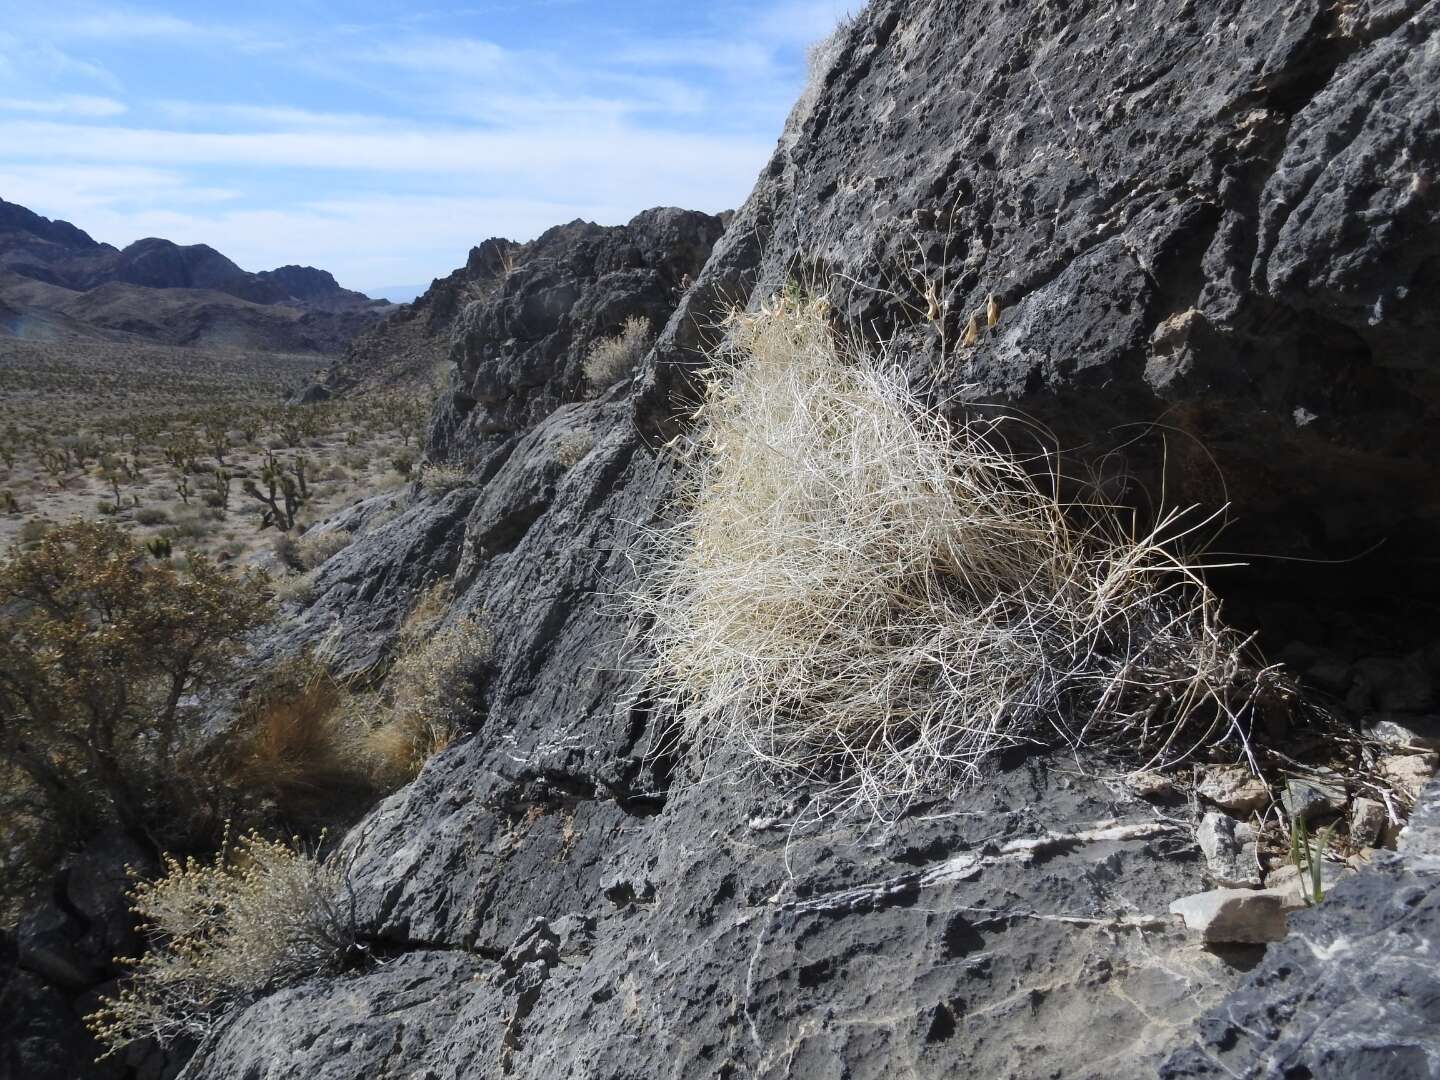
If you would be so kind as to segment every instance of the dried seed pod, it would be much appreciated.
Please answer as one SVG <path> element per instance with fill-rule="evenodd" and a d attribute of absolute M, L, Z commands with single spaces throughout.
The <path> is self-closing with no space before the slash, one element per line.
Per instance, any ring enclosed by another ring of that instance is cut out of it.
<path fill-rule="evenodd" d="M 979 321 L 977 316 L 972 314 L 967 323 L 961 338 L 961 345 L 967 347 L 975 345 L 978 340 L 979 332 Z"/>

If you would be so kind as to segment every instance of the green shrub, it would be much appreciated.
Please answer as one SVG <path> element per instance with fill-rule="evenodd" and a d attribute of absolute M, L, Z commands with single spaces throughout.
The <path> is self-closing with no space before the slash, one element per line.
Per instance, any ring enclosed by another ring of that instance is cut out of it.
<path fill-rule="evenodd" d="M 31 797 L 82 835 L 112 820 L 140 833 L 166 826 L 189 781 L 184 702 L 200 688 L 218 681 L 241 651 L 248 632 L 269 616 L 257 579 L 226 574 L 204 559 L 191 559 L 184 570 L 149 560 L 126 532 L 111 524 L 81 523 L 53 529 L 32 549 L 0 562 L 0 608 L 9 612 L 0 626 L 0 757 L 26 776 Z"/>
<path fill-rule="evenodd" d="M 171 514 L 165 509 L 161 507 L 146 506 L 135 510 L 132 516 L 136 523 L 148 527 L 158 526 L 170 522 Z"/>

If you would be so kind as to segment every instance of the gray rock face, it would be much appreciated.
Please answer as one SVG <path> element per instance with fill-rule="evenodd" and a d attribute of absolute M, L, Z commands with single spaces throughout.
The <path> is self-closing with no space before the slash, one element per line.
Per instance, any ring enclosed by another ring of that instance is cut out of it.
<path fill-rule="evenodd" d="M 1056 7 L 942 0 L 876 0 L 840 39 L 816 97 L 796 112 L 770 165 L 676 308 L 638 378 L 584 402 L 579 368 L 588 347 L 632 313 L 663 320 L 716 232 L 712 219 L 660 211 L 616 231 L 575 224 L 551 230 L 457 323 L 455 380 L 431 427 L 431 456 L 469 463 L 473 483 L 441 498 L 419 495 L 355 512 L 359 537 L 316 575 L 316 599 L 275 645 L 292 649 L 332 631 L 344 666 L 361 667 L 385 651 L 408 602 L 434 576 L 454 575 L 457 611 L 480 613 L 495 631 L 496 651 L 477 695 L 484 721 L 357 827 L 345 842 L 363 926 L 382 964 L 282 991 L 233 1016 L 196 1054 L 187 1077 L 627 1077 L 1150 1076 L 1239 975 L 1190 941 L 1167 908 L 1208 883 L 1190 833 L 1105 780 L 1098 762 L 1001 760 L 986 783 L 880 830 L 837 821 L 800 826 L 809 793 L 733 769 L 696 783 L 673 758 L 637 685 L 624 604 L 647 524 L 663 516 L 672 478 L 654 447 L 682 423 L 707 329 L 734 297 L 760 301 L 793 274 L 828 280 L 836 309 L 854 328 L 898 337 L 909 373 L 919 385 L 1022 408 L 1052 423 L 1063 445 L 1089 447 L 1096 483 L 1113 498 L 1141 501 L 1163 458 L 1155 422 L 1197 438 L 1218 459 L 1246 525 L 1235 545 L 1303 556 L 1347 555 L 1388 534 L 1387 574 L 1420 589 L 1404 559 L 1436 535 L 1434 313 L 1424 299 L 1437 274 L 1436 7 L 1418 3 L 1188 3 L 1163 13 L 1087 1 Z M 1224 501 L 1208 457 L 1184 436 L 1171 442 L 1169 502 Z M 1416 894 L 1404 870 L 1364 885 L 1380 913 Z M 999 326 L 962 346 L 964 326 L 991 294 L 1003 307 Z"/>
<path fill-rule="evenodd" d="M 513 252 L 493 300 L 466 308 L 455 326 L 453 352 L 457 368 L 453 393 L 440 413 L 431 437 L 432 454 L 469 454 L 490 436 L 523 430 L 539 422 L 562 403 L 582 396 L 582 362 L 595 341 L 618 332 L 627 317 L 645 317 L 656 331 L 664 326 L 689 281 L 699 274 L 723 228 L 718 218 L 692 211 L 660 208 L 643 213 L 623 227 L 606 228 L 579 221 L 551 229 L 531 244 Z"/>
<path fill-rule="evenodd" d="M 1312 1077 L 1339 1080 L 1372 1080 L 1380 1076 L 1420 1080 L 1440 1074 L 1440 975 L 1431 957 L 1440 929 L 1440 788 L 1432 786 L 1401 838 L 1398 853 L 1380 856 L 1371 870 L 1342 881 L 1315 907 L 1291 917 L 1291 938 L 1273 948 L 1239 988 L 1201 1021 L 1194 1044 L 1170 1057 L 1160 1074 L 1167 1080 L 1213 1077 Z"/>

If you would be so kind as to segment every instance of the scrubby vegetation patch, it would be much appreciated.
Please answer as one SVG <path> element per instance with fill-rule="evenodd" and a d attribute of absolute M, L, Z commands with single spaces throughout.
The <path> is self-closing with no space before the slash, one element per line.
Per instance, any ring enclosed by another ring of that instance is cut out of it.
<path fill-rule="evenodd" d="M 889 815 L 915 798 L 973 780 L 996 750 L 1031 742 L 1122 745 L 1147 765 L 1174 763 L 1209 743 L 1229 737 L 1243 750 L 1255 707 L 1285 707 L 1290 691 L 1275 669 L 1251 662 L 1244 638 L 1221 623 L 1219 602 L 1179 549 L 1184 527 L 1176 513 L 1139 533 L 1111 506 L 1066 504 L 1005 447 L 1001 422 L 971 418 L 954 424 L 916 398 L 897 369 L 840 343 L 829 326 L 826 305 L 788 295 L 757 313 L 735 315 L 708 381 L 698 432 L 678 447 L 687 481 L 672 528 L 657 533 L 658 568 L 638 600 L 651 625 L 655 694 L 677 715 L 683 739 L 705 763 L 736 751 L 770 770 L 820 781 L 837 798 Z"/>

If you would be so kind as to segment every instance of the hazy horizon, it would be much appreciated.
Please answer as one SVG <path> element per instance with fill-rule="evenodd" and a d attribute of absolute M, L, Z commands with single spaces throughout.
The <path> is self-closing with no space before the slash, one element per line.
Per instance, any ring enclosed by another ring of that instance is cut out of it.
<path fill-rule="evenodd" d="M 283 4 L 264 0 L 239 13 L 210 17 L 176 1 L 120 7 L 63 1 L 12 13 L 0 41 L 0 196 L 121 247 L 147 235 L 213 246 L 250 271 L 298 262 L 330 270 L 343 285 L 381 296 L 386 289 L 422 288 L 462 263 L 470 246 L 496 234 L 521 241 L 577 217 L 614 225 L 653 205 L 675 205 L 714 212 L 739 206 L 772 151 L 786 114 L 804 81 L 806 46 L 828 34 L 851 0 L 786 0 L 764 5 L 747 0 L 674 8 L 651 0 L 601 5 L 565 0 L 406 9 L 392 2 Z"/>

